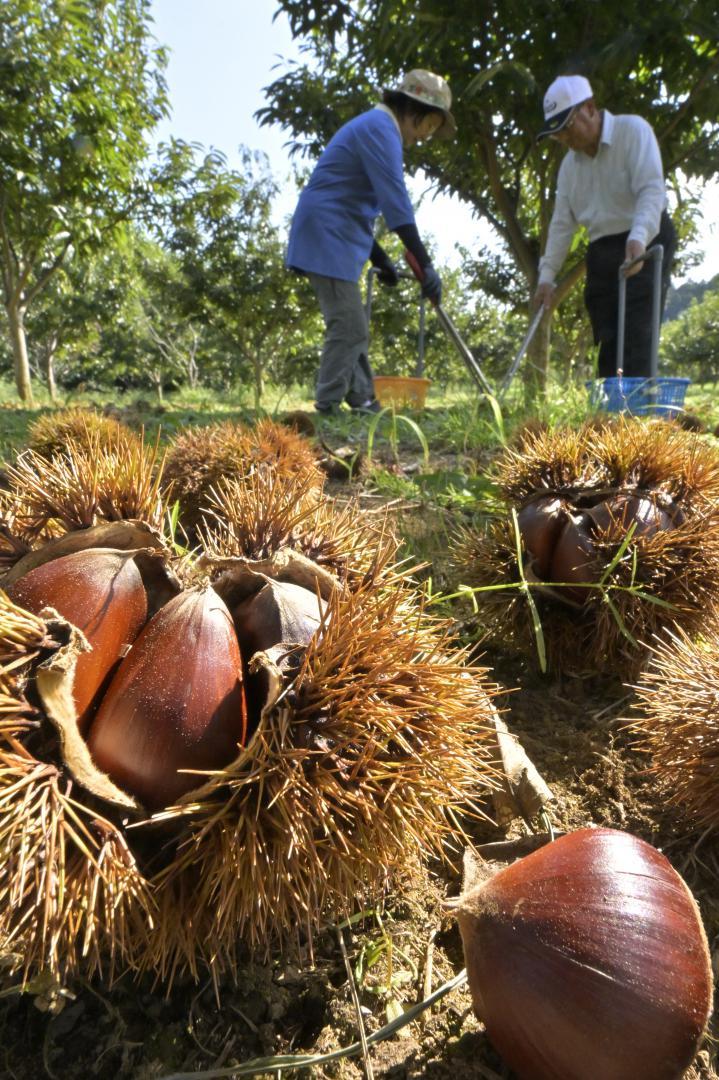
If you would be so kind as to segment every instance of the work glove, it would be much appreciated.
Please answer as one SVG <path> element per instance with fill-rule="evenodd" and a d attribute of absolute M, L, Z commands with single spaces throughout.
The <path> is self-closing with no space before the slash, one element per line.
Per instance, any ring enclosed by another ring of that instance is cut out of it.
<path fill-rule="evenodd" d="M 378 269 L 377 279 L 385 286 L 390 287 L 396 287 L 400 280 L 398 268 L 389 260 L 387 264 Z"/>
<path fill-rule="evenodd" d="M 393 287 L 397 285 L 399 281 L 399 272 L 387 253 L 375 239 L 370 254 L 370 260 L 372 264 L 378 271 L 378 280 L 385 286 Z"/>
<path fill-rule="evenodd" d="M 423 266 L 423 278 L 421 286 L 422 295 L 434 305 L 437 306 L 441 303 L 442 287 L 440 276 L 431 263 Z"/>

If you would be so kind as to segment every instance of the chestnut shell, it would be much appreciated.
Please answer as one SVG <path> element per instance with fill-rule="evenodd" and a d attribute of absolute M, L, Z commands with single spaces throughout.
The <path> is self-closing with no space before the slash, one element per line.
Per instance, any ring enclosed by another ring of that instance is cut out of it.
<path fill-rule="evenodd" d="M 73 695 L 81 734 L 86 734 L 99 696 L 109 675 L 122 656 L 125 648 L 133 643 L 147 619 L 148 603 L 141 576 L 132 556 L 126 552 L 96 548 L 62 556 L 36 567 L 7 587 L 7 593 L 14 602 L 37 615 L 46 607 L 53 607 L 67 620 L 82 631 L 91 646 L 91 651 L 78 653 L 73 684 Z"/>
<path fill-rule="evenodd" d="M 635 525 L 634 537 L 650 537 L 661 531 L 666 531 L 674 528 L 674 522 L 670 514 L 649 497 L 632 495 L 618 495 L 599 504 L 587 511 L 592 521 L 593 532 L 605 532 L 611 528 L 620 528 L 625 534 L 634 523 Z"/>
<path fill-rule="evenodd" d="M 575 512 L 570 515 L 560 534 L 551 557 L 550 581 L 554 583 L 567 583 L 567 585 L 596 582 L 600 576 L 600 566 L 591 534 L 591 520 L 587 514 L 582 512 Z M 584 603 L 592 596 L 592 590 L 585 588 L 576 588 L 566 587 L 561 590 L 564 596 L 579 603 Z"/>
<path fill-rule="evenodd" d="M 122 789 L 134 795 L 146 808 L 157 811 L 203 783 L 203 777 L 178 770 L 217 770 L 232 762 L 246 738 L 247 719 L 240 651 L 228 608 L 210 586 L 206 590 L 181 593 L 160 609 L 147 625 L 114 676 L 88 734 L 88 744 L 93 760 Z"/>
<path fill-rule="evenodd" d="M 263 651 L 281 643 L 307 645 L 320 625 L 325 603 L 308 589 L 295 584 L 272 580 L 266 583 L 260 590 L 237 604 L 233 610 L 233 616 L 242 654 L 248 661 L 256 651 Z"/>
<path fill-rule="evenodd" d="M 565 501 L 556 496 L 550 495 L 545 498 L 536 499 L 524 505 L 517 514 L 518 525 L 525 548 L 533 558 L 537 575 L 541 580 L 549 580 L 552 553 L 567 518 Z"/>
<path fill-rule="evenodd" d="M 561 838 L 509 866 L 462 898 L 458 915 L 474 1007 L 495 1047 L 522 1080 L 674 1080 L 691 1063 L 701 1039 L 711 1008 L 712 984 L 708 947 L 696 904 L 684 882 L 661 853 L 639 838 L 612 829 L 583 829 Z"/>

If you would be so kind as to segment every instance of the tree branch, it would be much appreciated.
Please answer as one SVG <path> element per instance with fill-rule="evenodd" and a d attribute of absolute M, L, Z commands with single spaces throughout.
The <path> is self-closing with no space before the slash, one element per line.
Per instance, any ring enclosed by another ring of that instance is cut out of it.
<path fill-rule="evenodd" d="M 38 278 L 33 285 L 27 292 L 25 298 L 28 306 L 42 290 L 55 272 L 59 269 L 72 242 L 72 238 L 70 236 L 65 242 L 60 252 L 49 266 Z M 23 288 L 31 269 L 30 264 L 20 280 L 19 287 Z"/>
<path fill-rule="evenodd" d="M 484 134 L 479 139 L 478 151 L 483 159 L 492 193 L 506 225 L 507 239 L 526 278 L 531 281 L 535 272 L 535 268 L 529 247 L 518 220 L 514 206 L 502 182 L 494 142 Z"/>
<path fill-rule="evenodd" d="M 684 103 L 674 114 L 670 123 L 662 131 L 657 137 L 660 144 L 671 134 L 687 113 L 699 92 L 704 89 L 707 83 L 719 69 L 719 56 L 707 67 L 691 89 Z"/>

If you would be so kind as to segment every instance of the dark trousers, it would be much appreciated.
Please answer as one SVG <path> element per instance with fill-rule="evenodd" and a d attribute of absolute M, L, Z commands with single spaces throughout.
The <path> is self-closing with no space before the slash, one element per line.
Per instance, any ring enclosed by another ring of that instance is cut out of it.
<path fill-rule="evenodd" d="M 620 264 L 624 262 L 626 242 L 629 234 L 625 232 L 604 237 L 590 243 L 587 252 L 587 268 L 584 295 L 586 307 L 591 321 L 595 344 L 599 344 L 598 375 L 602 378 L 617 375 L 618 271 Z M 649 376 L 651 372 L 651 337 L 654 261 L 645 261 L 639 273 L 626 280 L 626 315 L 623 371 L 626 376 Z M 661 313 L 664 309 L 676 245 L 676 235 L 672 221 L 666 211 L 662 215 L 659 232 L 647 246 L 648 250 L 654 243 L 661 243 L 664 248 L 662 267 Z"/>
<path fill-rule="evenodd" d="M 317 297 L 325 323 L 325 336 L 319 371 L 316 382 L 316 404 L 322 408 L 329 408 L 345 401 L 352 407 L 360 406 L 374 398 L 373 374 L 368 358 L 369 334 L 367 317 L 358 283 L 333 278 L 308 272 L 307 277 Z"/>

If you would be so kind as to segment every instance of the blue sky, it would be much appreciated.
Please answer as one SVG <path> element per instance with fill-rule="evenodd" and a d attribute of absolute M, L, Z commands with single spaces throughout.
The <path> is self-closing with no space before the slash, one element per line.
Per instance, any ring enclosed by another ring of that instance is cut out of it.
<path fill-rule="evenodd" d="M 296 189 L 290 179 L 291 167 L 283 145 L 289 136 L 277 128 L 260 128 L 252 116 L 265 102 L 262 89 L 276 77 L 272 66 L 300 56 L 283 13 L 273 22 L 277 0 L 151 0 L 155 37 L 171 49 L 167 74 L 172 115 L 160 128 L 159 138 L 170 134 L 222 150 L 231 164 L 239 164 L 238 148 L 241 144 L 267 153 L 274 176 L 283 183 L 283 191 L 275 207 L 278 218 L 291 214 L 296 200 Z M 456 242 L 476 252 L 492 242 L 491 232 L 473 218 L 467 206 L 443 196 L 420 199 L 427 191 L 427 183 L 416 179 L 411 186 L 420 232 L 433 235 L 442 261 L 457 264 Z M 690 275 L 699 281 L 719 272 L 719 186 L 715 185 L 705 201 L 704 263 Z"/>

